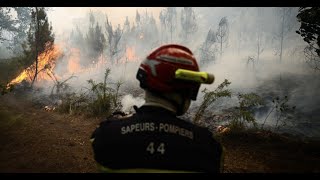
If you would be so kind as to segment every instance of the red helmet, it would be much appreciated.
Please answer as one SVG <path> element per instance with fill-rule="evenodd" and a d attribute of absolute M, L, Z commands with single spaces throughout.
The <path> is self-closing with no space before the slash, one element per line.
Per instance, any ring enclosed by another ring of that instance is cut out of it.
<path fill-rule="evenodd" d="M 200 87 L 200 83 L 181 80 L 175 78 L 175 73 L 177 69 L 183 69 L 195 71 L 199 72 L 199 68 L 195 58 L 190 50 L 186 47 L 180 45 L 174 44 L 169 44 L 160 47 L 153 51 L 141 64 L 137 73 L 136 77 L 140 82 L 140 88 L 147 89 L 153 92 L 160 93 L 180 92 L 185 94 L 189 98 L 195 101 Z"/>

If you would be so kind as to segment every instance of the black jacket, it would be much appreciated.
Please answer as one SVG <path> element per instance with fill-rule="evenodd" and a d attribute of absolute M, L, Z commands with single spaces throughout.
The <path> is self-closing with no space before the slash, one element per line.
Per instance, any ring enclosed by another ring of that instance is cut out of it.
<path fill-rule="evenodd" d="M 209 172 L 219 172 L 221 167 L 222 146 L 212 137 L 212 133 L 205 128 L 193 124 L 178 118 L 171 112 L 162 108 L 150 106 L 141 106 L 133 116 L 121 119 L 115 118 L 109 118 L 101 123 L 99 127 L 92 133 L 94 156 L 95 160 L 101 165 L 113 169 L 137 169 L 135 168 L 150 169 L 177 170 L 186 171 Z"/>

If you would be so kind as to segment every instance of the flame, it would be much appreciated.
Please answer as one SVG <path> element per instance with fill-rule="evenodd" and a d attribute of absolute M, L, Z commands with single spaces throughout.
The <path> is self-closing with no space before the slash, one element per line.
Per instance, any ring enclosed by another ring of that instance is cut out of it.
<path fill-rule="evenodd" d="M 66 72 L 62 74 L 59 75 L 61 76 L 57 79 L 64 79 L 68 78 L 72 75 L 83 74 L 90 73 L 88 74 L 93 74 L 97 72 L 100 72 L 101 69 L 105 69 L 106 67 L 107 62 L 105 58 L 102 53 L 97 59 L 92 59 L 90 64 L 86 66 L 85 67 L 80 64 L 82 55 L 81 54 L 81 50 L 77 48 L 71 47 L 67 51 L 69 52 L 67 58 L 67 63 Z M 57 76 L 58 77 L 56 73 L 55 76 Z"/>
<path fill-rule="evenodd" d="M 71 53 L 68 63 L 68 69 L 69 73 L 79 72 L 81 69 L 79 62 L 80 62 L 80 50 L 76 48 L 72 48 L 70 49 Z"/>
<path fill-rule="evenodd" d="M 102 54 L 97 59 L 91 59 L 91 64 L 85 67 L 81 66 L 81 57 L 82 52 L 80 49 L 71 47 L 67 44 L 59 43 L 59 46 L 55 44 L 49 49 L 42 53 L 38 56 L 38 69 L 37 82 L 42 82 L 51 81 L 53 77 L 55 80 L 60 79 L 64 79 L 70 77 L 71 74 L 83 74 L 88 73 L 89 75 L 94 74 L 98 72 L 102 69 L 105 69 L 111 62 Z M 8 87 L 11 83 L 12 85 L 20 83 L 25 80 L 30 83 L 32 80 L 35 73 L 35 62 L 29 67 L 27 68 L 8 84 Z M 139 59 L 135 52 L 135 47 L 134 46 L 130 47 L 126 47 L 125 56 L 121 57 L 118 63 L 124 64 L 127 62 L 135 62 Z M 54 72 L 58 58 L 60 58 L 63 52 L 61 51 L 68 52 L 66 69 L 58 72 L 63 74 L 57 74 Z"/>
<path fill-rule="evenodd" d="M 97 71 L 97 69 L 101 68 L 105 68 L 106 62 L 106 61 L 103 55 L 102 54 L 96 59 L 91 61 L 93 62 L 88 66 L 84 67 L 82 67 L 80 63 L 81 53 L 80 49 L 75 48 L 71 48 L 70 51 L 70 55 L 68 58 L 68 73 L 64 74 L 66 76 L 76 73 L 78 74 L 80 73 L 93 72 Z"/>
<path fill-rule="evenodd" d="M 12 80 L 9 84 L 12 84 L 13 85 L 21 82 L 25 79 L 29 78 L 29 75 L 27 74 L 29 74 L 27 69 L 25 69 L 19 76 Z M 31 81 L 30 79 L 29 81 Z"/>
<path fill-rule="evenodd" d="M 58 57 L 62 54 L 60 49 L 58 45 L 54 44 L 50 49 L 48 49 L 42 53 L 38 56 L 38 71 L 37 80 L 49 80 L 50 78 L 47 74 L 48 70 L 49 72 L 53 70 L 55 66 L 55 62 Z M 36 62 L 35 61 L 32 65 L 27 68 L 14 79 L 7 85 L 12 84 L 12 85 L 20 83 L 24 80 L 31 82 L 33 77 L 35 73 Z"/>
<path fill-rule="evenodd" d="M 126 57 L 128 61 L 135 61 L 137 58 L 135 52 L 134 47 L 128 47 L 126 50 Z"/>
<path fill-rule="evenodd" d="M 125 51 L 125 55 L 121 58 L 119 62 L 116 63 L 125 64 L 128 62 L 138 62 L 139 57 L 136 55 L 135 51 L 135 47 L 127 47 Z"/>

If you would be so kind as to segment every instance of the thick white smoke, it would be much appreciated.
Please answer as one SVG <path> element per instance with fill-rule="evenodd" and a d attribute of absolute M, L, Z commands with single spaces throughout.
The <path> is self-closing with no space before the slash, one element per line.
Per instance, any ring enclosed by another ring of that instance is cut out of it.
<path fill-rule="evenodd" d="M 121 111 L 126 112 L 132 113 L 134 109 L 133 108 L 134 105 L 138 107 L 142 106 L 145 102 L 145 100 L 143 98 L 139 97 L 134 97 L 130 94 L 128 94 L 124 96 L 121 101 L 122 107 Z"/>
<path fill-rule="evenodd" d="M 128 38 L 125 43 L 127 47 L 134 47 L 136 57 L 135 61 L 113 65 L 109 61 L 108 56 L 104 54 L 104 60 L 109 62 L 105 65 L 96 65 L 89 71 L 75 72 L 74 77 L 68 81 L 73 89 L 79 91 L 88 88 L 87 80 L 92 79 L 99 83 L 103 81 L 105 69 L 110 67 L 111 73 L 107 80 L 111 86 L 117 82 L 123 82 L 120 88 L 120 93 L 123 97 L 122 101 L 123 111 L 131 111 L 131 106 L 141 104 L 143 92 L 140 88 L 138 82 L 135 77 L 139 64 L 152 49 L 166 43 L 182 43 L 193 51 L 199 63 L 201 54 L 200 47 L 205 40 L 209 29 L 217 32 L 219 22 L 222 17 L 227 17 L 229 24 L 229 38 L 223 45 L 222 57 L 217 50 L 215 54 L 215 61 L 210 64 L 201 67 L 201 71 L 206 71 L 215 75 L 215 82 L 211 85 L 202 85 L 196 102 L 192 102 L 192 108 L 200 104 L 203 97 L 201 90 L 205 88 L 213 90 L 227 78 L 231 83 L 230 88 L 233 94 L 232 98 L 225 98 L 218 101 L 210 111 L 217 111 L 238 105 L 238 101 L 236 97 L 237 93 L 256 93 L 269 100 L 275 96 L 283 97 L 289 95 L 289 105 L 296 105 L 299 116 L 291 126 L 298 131 L 307 134 L 314 134 L 319 129 L 319 125 L 316 121 L 320 110 L 318 106 L 320 94 L 318 90 L 320 88 L 319 73 L 315 73 L 305 62 L 303 51 L 306 44 L 295 32 L 300 24 L 296 21 L 292 22 L 293 28 L 284 38 L 282 59 L 281 64 L 279 58 L 279 49 L 280 43 L 279 34 L 280 22 L 277 8 L 259 8 L 251 7 L 249 8 L 194 8 L 198 24 L 197 31 L 191 35 L 188 40 L 181 40 L 181 34 L 180 13 L 183 8 L 177 8 L 178 17 L 177 25 L 171 40 L 169 31 L 160 28 L 159 11 L 165 8 L 157 8 L 157 13 L 153 13 L 158 28 L 159 34 L 154 33 L 152 37 L 147 37 L 147 40 L 134 37 Z M 62 73 L 68 64 L 70 57 L 66 55 L 64 59 L 60 59 L 56 69 L 57 74 Z M 79 16 L 74 15 L 77 21 L 89 23 L 85 13 L 80 13 Z M 258 122 L 263 122 L 269 109 L 256 115 Z M 116 21 L 112 12 L 101 11 L 100 14 L 107 13 L 112 24 Z M 257 39 L 259 32 L 261 39 L 259 61 L 257 51 Z M 139 11 L 141 17 L 155 10 L 147 7 L 144 11 Z M 135 25 L 135 11 L 129 18 L 130 23 Z M 266 124 L 274 125 L 274 119 L 271 115 Z M 306 121 L 315 125 L 306 131 Z M 56 25 L 60 32 L 64 32 L 64 27 Z M 82 29 L 84 36 L 88 31 L 84 25 Z M 58 35 L 56 41 L 67 41 Z M 80 52 L 81 60 L 87 61 L 86 57 Z M 122 25 L 125 18 L 125 14 L 120 24 L 117 20 L 116 24 Z M 103 17 L 97 18 L 99 22 L 105 21 Z M 220 45 L 217 41 L 214 46 L 220 49 Z M 294 8 L 292 18 L 294 18 L 297 12 Z M 150 39 L 159 39 L 151 44 Z M 251 57 L 255 63 L 248 62 Z M 67 39 L 69 31 L 64 33 Z M 69 49 L 65 49 L 65 54 L 69 53 Z M 90 69 L 87 65 L 81 68 Z M 74 25 L 75 21 L 69 25 Z M 167 35 L 167 40 L 163 37 Z"/>

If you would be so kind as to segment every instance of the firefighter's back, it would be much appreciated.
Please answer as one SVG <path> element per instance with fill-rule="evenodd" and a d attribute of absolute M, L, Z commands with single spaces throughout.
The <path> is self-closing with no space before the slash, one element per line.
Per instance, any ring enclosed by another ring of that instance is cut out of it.
<path fill-rule="evenodd" d="M 102 171 L 111 172 L 219 172 L 221 161 L 222 148 L 220 144 L 212 138 L 212 133 L 206 129 L 195 125 L 189 122 L 177 118 L 174 114 L 167 110 L 162 108 L 149 106 L 142 106 L 133 116 L 121 119 L 111 118 L 103 122 L 100 126 L 94 133 L 93 147 L 95 155 L 95 159 L 98 163 Z"/>

